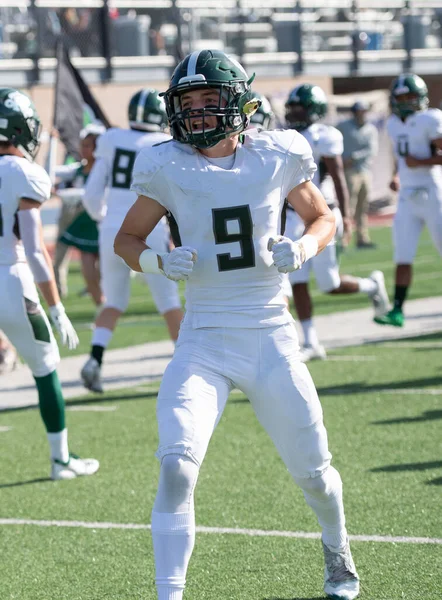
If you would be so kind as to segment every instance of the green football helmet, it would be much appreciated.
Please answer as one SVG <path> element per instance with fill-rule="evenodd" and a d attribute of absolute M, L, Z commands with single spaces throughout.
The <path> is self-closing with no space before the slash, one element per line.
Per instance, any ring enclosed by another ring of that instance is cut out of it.
<path fill-rule="evenodd" d="M 394 79 L 390 87 L 390 104 L 392 112 L 402 119 L 404 119 L 414 113 L 420 111 L 427 109 L 429 105 L 428 90 L 427 86 L 422 78 L 412 73 L 406 73 Z M 399 99 L 400 96 L 408 96 L 405 98 Z"/>
<path fill-rule="evenodd" d="M 318 85 L 302 84 L 296 87 L 291 91 L 285 104 L 287 125 L 291 128 L 300 131 L 304 130 L 325 116 L 328 109 L 328 103 L 327 98 L 323 90 Z"/>
<path fill-rule="evenodd" d="M 174 70 L 169 87 L 164 96 L 172 135 L 175 140 L 200 148 L 209 148 L 226 138 L 239 133 L 248 127 L 251 116 L 258 109 L 260 102 L 251 91 L 250 86 L 255 76 L 249 78 L 243 67 L 234 59 L 217 50 L 203 50 L 194 52 L 183 59 Z M 196 109 L 182 108 L 181 98 L 184 93 L 204 89 L 217 90 L 217 101 L 214 105 Z M 206 119 L 216 117 L 216 126 L 206 126 Z"/>
<path fill-rule="evenodd" d="M 157 132 L 162 131 L 167 127 L 168 123 L 165 104 L 159 93 L 153 89 L 145 88 L 133 95 L 129 103 L 128 110 L 128 117 L 130 128 L 150 132 Z"/>
<path fill-rule="evenodd" d="M 253 93 L 255 98 L 259 100 L 261 104 L 254 114 L 250 117 L 250 125 L 259 129 L 264 130 L 270 130 L 275 128 L 276 122 L 276 118 L 269 100 L 264 96 L 256 92 Z"/>
<path fill-rule="evenodd" d="M 29 97 L 16 89 L 10 88 L 0 88 L 0 142 L 8 142 L 19 149 L 27 158 L 31 160 L 36 156 L 39 146 L 39 139 L 41 131 L 41 122 L 34 105 Z"/>

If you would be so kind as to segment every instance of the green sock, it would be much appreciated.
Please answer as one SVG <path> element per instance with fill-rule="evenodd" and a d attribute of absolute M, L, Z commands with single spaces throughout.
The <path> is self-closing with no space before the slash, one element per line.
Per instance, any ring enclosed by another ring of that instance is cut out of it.
<path fill-rule="evenodd" d="M 42 418 L 48 433 L 56 433 L 65 429 L 65 405 L 60 382 L 56 370 L 44 377 L 34 377 L 37 386 L 39 398 L 39 407 Z"/>

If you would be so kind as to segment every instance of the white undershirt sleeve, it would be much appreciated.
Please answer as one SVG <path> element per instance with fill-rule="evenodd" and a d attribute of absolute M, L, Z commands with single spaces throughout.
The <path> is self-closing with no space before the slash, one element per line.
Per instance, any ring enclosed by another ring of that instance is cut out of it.
<path fill-rule="evenodd" d="M 102 158 L 98 158 L 94 164 L 86 183 L 83 199 L 83 204 L 86 210 L 94 221 L 101 221 L 105 214 L 105 202 L 104 202 L 108 176 L 108 172 L 107 161 Z"/>
<path fill-rule="evenodd" d="M 51 272 L 45 258 L 41 244 L 40 230 L 41 224 L 39 209 L 33 208 L 18 211 L 18 219 L 21 236 L 27 260 L 34 277 L 35 282 L 39 283 L 51 280 Z"/>

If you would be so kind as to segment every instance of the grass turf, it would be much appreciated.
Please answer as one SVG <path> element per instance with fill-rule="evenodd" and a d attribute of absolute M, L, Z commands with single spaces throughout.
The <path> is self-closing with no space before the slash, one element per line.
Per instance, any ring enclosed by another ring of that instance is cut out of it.
<path fill-rule="evenodd" d="M 167 330 L 162 317 L 158 315 L 149 291 L 138 275 L 132 282 L 132 294 L 128 309 L 120 321 L 109 348 L 119 348 L 168 338 Z M 346 250 L 341 259 L 341 272 L 358 276 L 368 276 L 374 268 L 384 270 L 387 288 L 390 294 L 393 290 L 394 270 L 392 259 L 391 228 L 372 228 L 371 237 L 378 246 L 373 250 L 358 250 L 352 247 Z M 84 286 L 78 264 L 73 263 L 70 268 L 69 283 L 69 295 L 64 301 L 67 312 L 77 329 L 80 339 L 80 346 L 73 352 L 61 347 L 62 356 L 85 353 L 89 350 L 91 339 L 91 324 L 94 319 L 95 310 L 90 298 L 77 296 Z M 422 236 L 416 261 L 414 281 L 409 294 L 410 299 L 441 295 L 441 266 L 440 259 L 430 240 L 426 230 Z M 313 280 L 311 286 L 314 302 L 314 310 L 317 315 L 366 307 L 368 303 L 365 294 L 360 294 L 333 296 L 319 293 Z"/>
<path fill-rule="evenodd" d="M 310 364 L 321 397 L 335 465 L 343 477 L 348 528 L 351 534 L 441 537 L 440 496 L 442 481 L 442 446 L 440 434 L 442 383 L 440 359 L 442 336 L 434 335 L 416 340 L 416 347 L 407 347 L 401 342 L 385 346 L 376 344 L 336 351 L 330 356 L 348 359 Z M 0 517 L 7 518 L 97 521 L 147 524 L 156 488 L 158 465 L 153 455 L 157 441 L 155 414 L 156 385 L 147 386 L 69 401 L 68 405 L 76 408 L 96 406 L 117 407 L 113 412 L 68 412 L 71 446 L 79 454 L 99 457 L 102 467 L 95 477 L 54 484 L 46 479 L 49 469 L 44 432 L 36 410 L 13 410 L 0 413 L 0 426 L 13 428 L 0 434 L 5 460 L 0 477 Z M 152 550 L 147 531 L 99 530 L 11 525 L 0 527 L 0 580 L 1 598 L 28 600 L 154 599 Z M 272 444 L 255 419 L 248 401 L 239 393 L 233 394 L 211 443 L 196 492 L 197 523 L 205 526 L 304 531 L 318 531 L 316 520 L 276 454 Z M 255 537 L 239 535 L 199 534 L 190 570 L 186 597 L 195 600 L 243 599 L 270 600 L 313 600 L 322 598 L 322 559 L 319 540 Z M 352 546 L 362 581 L 362 600 L 437 600 L 441 594 L 442 545 L 359 542 Z"/>

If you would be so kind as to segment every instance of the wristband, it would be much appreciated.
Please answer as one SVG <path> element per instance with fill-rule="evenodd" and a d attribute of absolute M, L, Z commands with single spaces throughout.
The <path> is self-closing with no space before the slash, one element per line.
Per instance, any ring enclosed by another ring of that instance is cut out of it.
<path fill-rule="evenodd" d="M 162 271 L 159 266 L 158 261 L 158 255 L 153 249 L 147 248 L 140 254 L 139 259 L 139 263 L 141 270 L 145 273 L 149 273 L 162 274 Z"/>
<path fill-rule="evenodd" d="M 301 245 L 304 251 L 305 256 L 303 262 L 307 261 L 317 255 L 318 249 L 318 242 L 316 237 L 307 233 L 306 235 L 302 236 L 298 241 Z"/>

